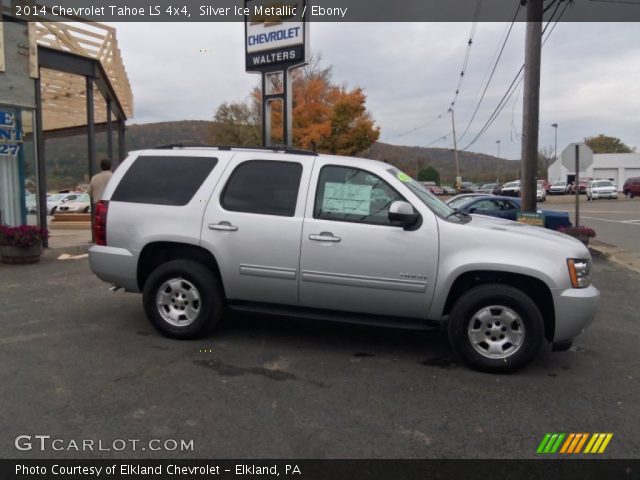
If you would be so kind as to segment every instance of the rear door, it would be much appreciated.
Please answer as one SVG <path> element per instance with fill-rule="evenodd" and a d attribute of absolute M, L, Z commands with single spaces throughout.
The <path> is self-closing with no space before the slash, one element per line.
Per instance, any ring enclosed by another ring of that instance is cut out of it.
<path fill-rule="evenodd" d="M 315 157 L 239 152 L 234 155 L 214 191 L 204 215 L 202 233 L 202 244 L 214 253 L 219 265 L 227 299 L 291 305 L 298 305 L 298 293 L 300 242 L 307 188 Z"/>

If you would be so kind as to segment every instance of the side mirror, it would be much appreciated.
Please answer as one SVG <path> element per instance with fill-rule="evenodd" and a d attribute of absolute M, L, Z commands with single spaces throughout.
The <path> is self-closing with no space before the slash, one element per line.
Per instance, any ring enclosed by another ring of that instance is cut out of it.
<path fill-rule="evenodd" d="M 406 228 L 414 226 L 419 220 L 419 215 L 410 204 L 404 201 L 396 201 L 391 204 L 388 214 L 388 218 L 392 223 Z"/>

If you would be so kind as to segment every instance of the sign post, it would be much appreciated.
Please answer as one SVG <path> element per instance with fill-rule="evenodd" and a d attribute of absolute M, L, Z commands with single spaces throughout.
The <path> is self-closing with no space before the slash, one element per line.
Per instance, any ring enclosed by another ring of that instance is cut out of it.
<path fill-rule="evenodd" d="M 579 215 L 579 196 L 580 192 L 579 181 L 580 163 L 579 146 L 577 143 L 575 146 L 575 226 L 578 227 L 580 226 Z"/>
<path fill-rule="evenodd" d="M 245 41 L 246 71 L 250 73 L 260 73 L 262 77 L 261 85 L 262 89 L 261 109 L 262 121 L 262 138 L 263 146 L 272 146 L 271 129 L 271 121 L 274 102 L 282 102 L 283 143 L 288 147 L 292 147 L 292 81 L 291 70 L 306 64 L 309 58 L 309 44 L 307 40 L 309 28 L 306 15 L 307 0 L 245 0 Z"/>

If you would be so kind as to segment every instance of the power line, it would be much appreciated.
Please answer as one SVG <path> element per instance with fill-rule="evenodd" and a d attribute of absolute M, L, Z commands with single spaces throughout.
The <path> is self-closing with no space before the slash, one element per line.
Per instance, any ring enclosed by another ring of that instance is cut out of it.
<path fill-rule="evenodd" d="M 391 140 L 405 136 L 415 132 L 428 126 L 434 123 L 442 118 L 448 114 L 448 110 L 439 114 L 426 123 L 422 124 L 411 129 L 389 137 L 379 140 L 382 142 Z"/>
<path fill-rule="evenodd" d="M 498 104 L 490 116 L 481 129 L 471 142 L 470 142 L 461 150 L 466 150 L 476 142 L 488 129 L 500 114 L 512 96 L 522 80 L 520 76 L 524 69 L 524 63 L 516 74 L 516 75 Z M 570 2 L 565 0 L 565 6 L 557 18 L 551 30 L 543 42 L 543 46 L 545 44 L 553 32 L 560 19 L 568 7 Z M 543 35 L 552 21 L 562 2 L 559 2 L 544 28 L 542 32 Z"/>
<path fill-rule="evenodd" d="M 468 131 L 478 112 L 489 86 L 490 85 L 498 65 L 507 43 L 521 7 L 521 3 L 518 1 L 512 20 L 502 44 L 490 75 L 482 92 L 481 96 L 471 117 L 459 139 L 460 141 L 464 138 Z"/>

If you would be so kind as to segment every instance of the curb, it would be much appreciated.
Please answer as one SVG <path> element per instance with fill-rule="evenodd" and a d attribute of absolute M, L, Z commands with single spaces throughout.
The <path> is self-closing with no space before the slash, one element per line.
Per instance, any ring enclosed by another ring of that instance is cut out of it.
<path fill-rule="evenodd" d="M 640 255 L 599 241 L 592 241 L 590 244 L 589 249 L 604 257 L 610 261 L 637 273 L 640 273 Z"/>

